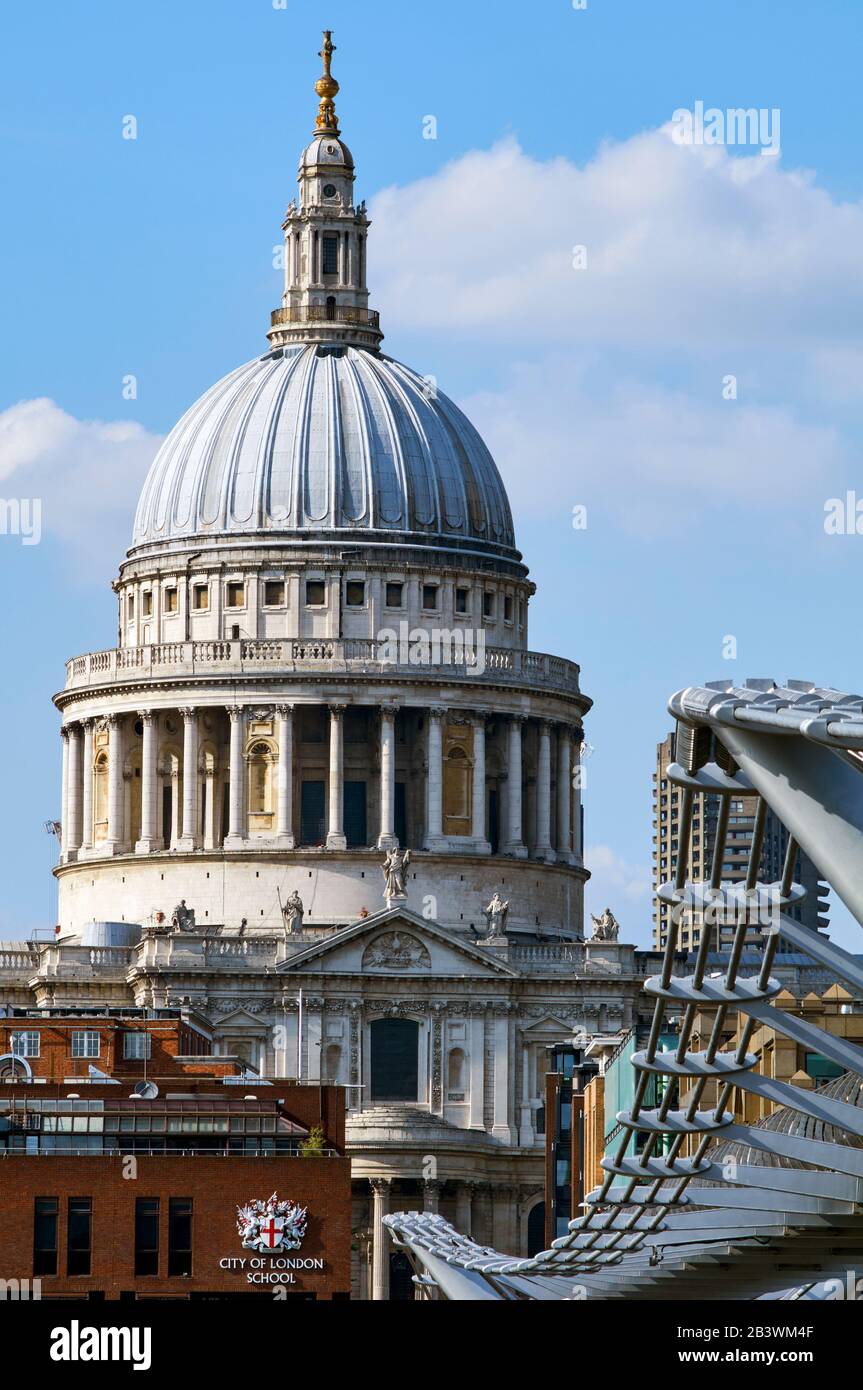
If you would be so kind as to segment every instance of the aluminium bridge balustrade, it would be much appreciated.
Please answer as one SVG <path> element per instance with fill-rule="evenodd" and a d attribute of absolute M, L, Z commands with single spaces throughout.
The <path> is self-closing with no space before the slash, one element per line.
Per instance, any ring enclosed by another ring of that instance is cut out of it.
<path fill-rule="evenodd" d="M 657 896 L 672 908 L 661 972 L 644 984 L 655 1010 L 645 1047 L 631 1058 L 638 1075 L 632 1108 L 616 1116 L 623 1135 L 602 1161 L 605 1177 L 563 1236 L 532 1259 L 518 1259 L 477 1245 L 434 1213 L 395 1213 L 384 1218 L 395 1242 L 411 1259 L 419 1281 L 450 1299 L 729 1299 L 835 1297 L 835 1283 L 863 1261 L 863 1049 L 772 1003 L 780 988 L 771 972 L 781 940 L 860 993 L 863 988 L 861 961 L 787 915 L 804 892 L 792 879 L 798 846 L 806 852 L 861 925 L 863 917 L 863 698 L 801 682 L 753 681 L 738 689 L 726 681 L 682 690 L 668 704 L 677 722 L 677 762 L 668 769 L 669 779 L 682 790 L 679 845 L 687 847 L 695 791 L 720 798 L 709 882 L 688 883 L 688 848 L 679 853 L 673 881 L 660 885 Z M 759 1074 L 749 1046 L 760 1023 L 844 1069 L 836 1081 L 811 1092 Z M 744 884 L 731 896 L 721 880 L 732 797 L 759 796 Z M 758 880 L 767 807 L 781 819 L 790 835 L 781 880 L 766 885 Z M 703 924 L 691 975 L 674 975 L 681 922 L 687 912 Z M 735 1089 L 775 1108 L 758 1124 L 739 1123 L 732 1108 Z M 763 943 L 757 974 L 741 976 L 741 961 L 756 935 Z M 704 1048 L 692 1046 L 696 1019 L 710 1011 L 714 1017 Z M 644 1105 L 651 1076 L 667 1078 L 657 1106 Z M 680 1020 L 674 1048 L 660 1047 L 671 1012 Z M 722 972 L 708 974 L 712 948 L 725 944 Z M 722 1048 L 737 1024 L 737 1042 Z"/>

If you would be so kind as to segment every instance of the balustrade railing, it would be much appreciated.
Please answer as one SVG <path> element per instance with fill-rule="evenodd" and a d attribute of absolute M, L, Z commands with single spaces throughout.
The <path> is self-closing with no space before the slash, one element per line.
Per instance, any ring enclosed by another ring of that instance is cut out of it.
<path fill-rule="evenodd" d="M 423 672 L 445 671 L 448 680 L 475 680 L 490 672 L 496 680 L 517 683 L 526 679 L 541 686 L 579 692 L 579 667 L 571 661 L 546 654 L 492 646 L 470 654 L 466 661 L 451 660 L 445 651 L 440 658 L 417 663 L 389 658 L 388 645 L 373 639 L 351 638 L 284 639 L 191 641 L 115 649 L 82 655 L 66 663 L 66 689 L 110 683 L 122 677 L 157 678 L 167 675 L 230 674 L 280 667 L 287 673 L 320 670 L 362 674 L 422 676 Z"/>

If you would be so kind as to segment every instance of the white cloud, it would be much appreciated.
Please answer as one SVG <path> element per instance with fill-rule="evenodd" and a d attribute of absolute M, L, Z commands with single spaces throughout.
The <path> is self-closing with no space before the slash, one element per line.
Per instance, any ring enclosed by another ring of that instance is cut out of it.
<path fill-rule="evenodd" d="M 423 181 L 385 190 L 374 200 L 375 297 L 393 334 L 401 327 L 430 338 L 483 348 L 470 370 L 480 384 L 462 404 L 486 438 L 500 466 L 517 513 L 554 515 L 591 500 L 619 528 L 651 535 L 670 522 L 694 524 L 720 507 L 735 507 L 734 523 L 766 541 L 820 526 L 824 498 L 840 490 L 857 454 L 834 421 L 841 403 L 843 431 L 854 421 L 853 383 L 863 352 L 859 329 L 863 304 L 863 204 L 838 204 L 805 173 L 784 170 L 779 159 L 729 153 L 720 146 L 677 146 L 665 127 L 604 147 L 582 168 L 563 158 L 533 159 L 509 139 L 486 151 L 472 151 Z M 587 245 L 588 268 L 572 269 L 572 247 Z M 724 378 L 737 377 L 737 399 L 723 400 Z"/>
<path fill-rule="evenodd" d="M 581 169 L 563 157 L 540 161 L 524 153 L 513 139 L 463 156 L 427 179 L 382 191 L 374 200 L 373 283 L 390 331 L 399 327 L 487 337 L 502 334 L 510 341 L 559 342 L 581 346 L 603 343 L 661 350 L 684 347 L 699 352 L 722 346 L 843 344 L 856 335 L 863 303 L 863 204 L 838 204 L 805 173 L 784 170 L 778 158 L 730 155 L 723 147 L 677 146 L 666 127 L 601 147 L 595 159 Z M 571 268 L 575 245 L 587 247 L 587 270 Z"/>
<path fill-rule="evenodd" d="M 160 440 L 137 422 L 80 421 L 47 398 L 19 402 L 0 414 L 0 492 L 4 498 L 41 499 L 43 539 L 57 538 L 73 548 L 78 568 L 104 579 L 119 561 L 131 526 L 136 499 Z"/>
<path fill-rule="evenodd" d="M 693 520 L 706 509 L 732 508 L 736 525 L 775 523 L 805 503 L 819 524 L 826 477 L 838 477 L 847 460 L 847 446 L 833 425 L 799 419 L 790 405 L 723 401 L 718 376 L 711 397 L 631 377 L 612 379 L 584 361 L 560 357 L 512 367 L 499 390 L 478 392 L 461 402 L 490 447 L 504 478 L 516 515 L 560 513 L 578 503 L 589 504 L 588 525 L 602 517 L 632 533 L 651 534 L 671 521 Z M 535 468 L 525 468 L 526 459 L 540 463 L 539 479 Z"/>

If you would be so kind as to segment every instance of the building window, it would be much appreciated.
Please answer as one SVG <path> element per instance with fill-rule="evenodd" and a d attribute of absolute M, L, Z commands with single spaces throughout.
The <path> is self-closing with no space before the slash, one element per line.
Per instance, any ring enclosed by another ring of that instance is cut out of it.
<path fill-rule="evenodd" d="M 67 1224 L 67 1275 L 89 1275 L 91 1271 L 92 1225 L 92 1203 L 89 1197 L 82 1198 L 70 1198 L 68 1203 Z"/>
<path fill-rule="evenodd" d="M 469 610 L 469 589 L 464 587 L 457 587 L 455 591 L 455 612 L 458 614 L 467 614 Z"/>
<path fill-rule="evenodd" d="M 325 602 L 325 584 L 323 580 L 317 579 L 312 580 L 307 580 L 305 588 L 306 596 L 306 606 L 324 606 Z"/>
<path fill-rule="evenodd" d="M 449 1052 L 447 1071 L 447 1085 L 448 1101 L 453 1102 L 464 1102 L 466 1098 L 466 1086 L 467 1064 L 466 1054 L 462 1048 L 456 1047 Z"/>
<path fill-rule="evenodd" d="M 169 1231 L 168 1276 L 190 1276 L 192 1272 L 192 1198 L 169 1198 Z"/>
<path fill-rule="evenodd" d="M 266 743 L 260 742 L 253 745 L 248 756 L 249 773 L 248 786 L 248 806 L 250 815 L 263 815 L 271 812 L 271 774 L 273 762 L 270 748 Z"/>
<path fill-rule="evenodd" d="M 285 602 L 285 586 L 283 581 L 266 581 L 264 585 L 264 602 L 265 606 L 274 607 L 283 606 Z"/>
<path fill-rule="evenodd" d="M 40 1033 L 36 1029 L 26 1031 L 14 1031 L 11 1036 L 11 1051 L 14 1056 L 24 1058 L 40 1058 Z"/>
<path fill-rule="evenodd" d="M 142 595 L 143 611 L 143 616 L 151 616 L 152 612 L 152 591 L 147 591 Z"/>
<path fill-rule="evenodd" d="M 226 605 L 230 608 L 240 608 L 244 606 L 245 602 L 245 583 L 237 581 L 233 581 L 226 584 Z"/>
<path fill-rule="evenodd" d="M 159 1271 L 159 1220 L 160 1204 L 157 1198 L 137 1198 L 135 1209 L 135 1276 L 157 1276 Z"/>
<path fill-rule="evenodd" d="M 95 1031 L 85 1031 L 73 1030 L 72 1035 L 71 1054 L 73 1058 L 98 1058 L 100 1054 L 100 1034 Z"/>
<path fill-rule="evenodd" d="M 34 1226 L 33 1277 L 57 1275 L 58 1227 L 58 1214 L 59 1204 L 57 1198 L 36 1198 L 34 1205 Z"/>
<path fill-rule="evenodd" d="M 511 595 L 505 595 L 504 600 L 504 620 L 507 622 L 512 622 L 513 614 L 513 601 Z"/>
<path fill-rule="evenodd" d="M 373 1020 L 370 1025 L 371 1055 L 371 1099 L 373 1103 L 380 1101 L 407 1101 L 416 1103 L 418 1096 L 418 1076 L 419 1024 L 415 1020 L 392 1018 Z"/>
<path fill-rule="evenodd" d="M 322 240 L 322 271 L 324 275 L 331 274 L 338 274 L 338 233 L 324 233 Z"/>
<path fill-rule="evenodd" d="M 422 608 L 427 611 L 434 612 L 438 611 L 438 586 L 435 584 L 424 584 L 422 587 Z"/>
<path fill-rule="evenodd" d="M 387 582 L 386 587 L 385 596 L 386 606 L 390 608 L 400 608 L 403 604 L 403 584 L 400 582 Z"/>
<path fill-rule="evenodd" d="M 483 617 L 487 619 L 493 619 L 495 615 L 495 594 L 490 591 L 485 591 L 483 595 Z"/>
<path fill-rule="evenodd" d="M 350 580 L 346 582 L 346 605 L 349 607 L 362 607 L 365 603 L 365 585 L 364 581 Z"/>
<path fill-rule="evenodd" d="M 178 611 L 178 592 L 176 587 L 166 588 L 164 597 L 165 607 L 165 611 L 169 613 L 174 613 Z"/>
<path fill-rule="evenodd" d="M 124 1033 L 123 1040 L 123 1058 L 129 1060 L 148 1060 L 151 1056 L 151 1035 L 144 1031 L 133 1031 Z"/>
<path fill-rule="evenodd" d="M 209 590 L 207 585 L 196 585 L 193 589 L 193 608 L 198 611 L 206 611 L 209 607 Z"/>
<path fill-rule="evenodd" d="M 135 614 L 135 599 L 133 594 L 129 594 L 127 602 L 127 611 L 128 621 L 133 621 Z"/>

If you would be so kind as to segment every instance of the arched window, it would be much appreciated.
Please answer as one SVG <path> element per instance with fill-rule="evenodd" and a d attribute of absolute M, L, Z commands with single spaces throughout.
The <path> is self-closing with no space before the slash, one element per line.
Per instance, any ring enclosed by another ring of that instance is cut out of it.
<path fill-rule="evenodd" d="M 528 1257 L 534 1256 L 547 1248 L 545 1236 L 545 1203 L 541 1201 L 532 1208 L 528 1215 L 527 1227 Z"/>
<path fill-rule="evenodd" d="M 458 1046 L 449 1051 L 447 1071 L 447 1099 L 452 1102 L 463 1102 L 466 1098 L 466 1080 L 467 1076 L 466 1057 L 465 1051 Z"/>
<path fill-rule="evenodd" d="M 336 300 L 334 296 L 328 296 L 326 300 L 326 317 L 328 321 L 334 321 L 336 317 Z"/>
<path fill-rule="evenodd" d="M 448 750 L 444 763 L 444 834 L 464 837 L 471 834 L 472 766 L 465 750 L 457 745 Z"/>
<path fill-rule="evenodd" d="M 419 1023 L 410 1019 L 387 1018 L 373 1021 L 370 1026 L 371 1050 L 371 1099 L 373 1103 L 389 1101 L 403 1101 L 416 1102 L 418 1098 Z"/>
<path fill-rule="evenodd" d="M 95 841 L 107 839 L 108 823 L 108 778 L 109 760 L 107 750 L 102 750 L 95 757 L 93 771 L 93 833 Z"/>
<path fill-rule="evenodd" d="M 272 829 L 273 811 L 273 754 L 268 744 L 264 742 L 256 742 L 250 749 L 248 755 L 248 806 L 250 830 L 265 831 Z"/>

